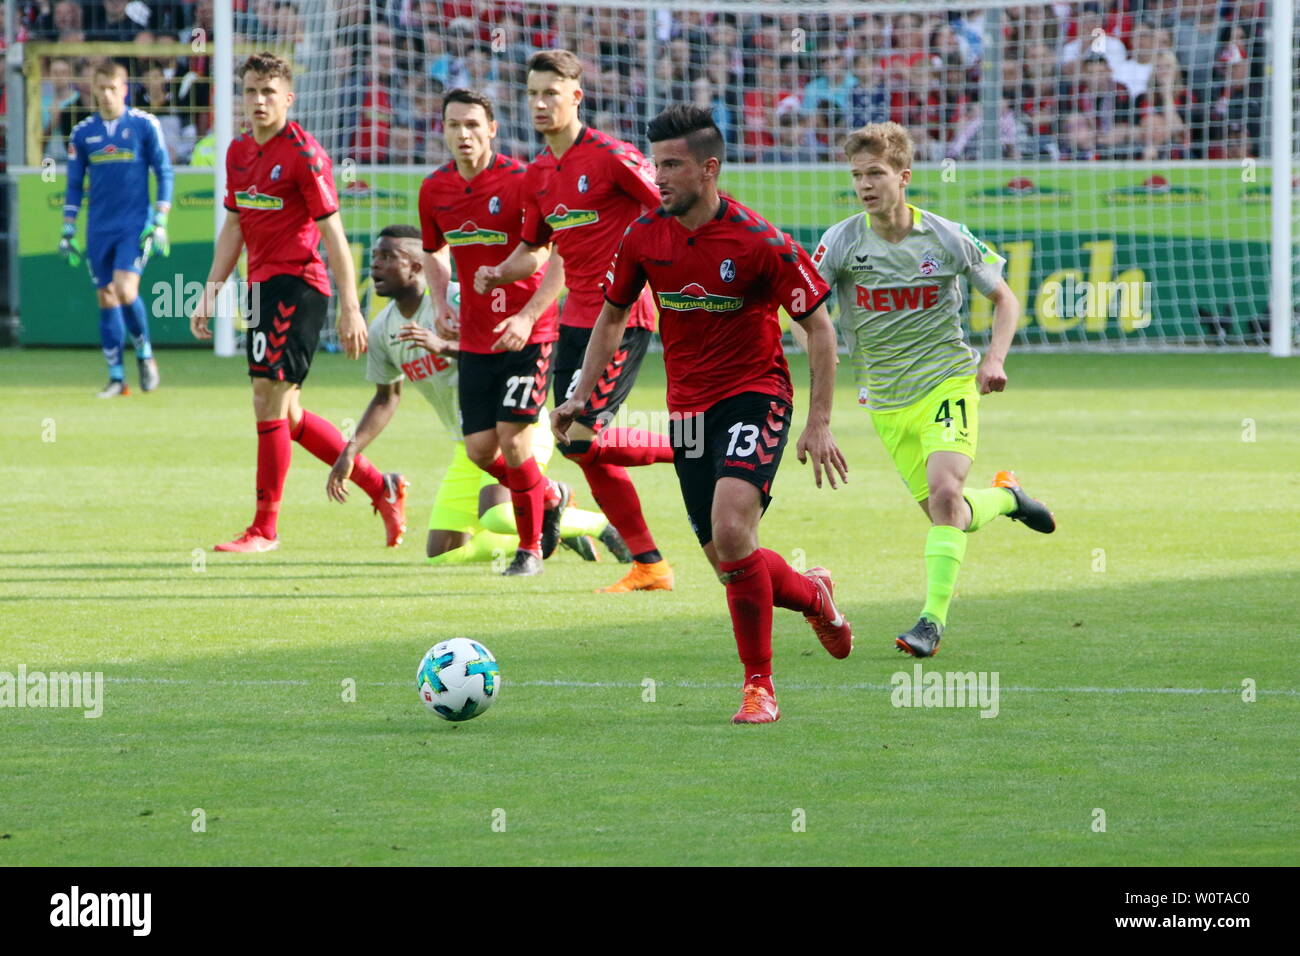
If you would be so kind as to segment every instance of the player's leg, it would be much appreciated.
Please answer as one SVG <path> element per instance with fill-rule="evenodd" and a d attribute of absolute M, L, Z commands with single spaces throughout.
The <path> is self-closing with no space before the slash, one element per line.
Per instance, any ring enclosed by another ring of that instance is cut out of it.
<path fill-rule="evenodd" d="M 439 485 L 430 517 L 426 551 L 430 564 L 439 565 L 489 561 L 513 552 L 516 537 L 497 534 L 480 527 L 479 513 L 483 507 L 491 507 L 508 498 L 506 490 L 471 461 L 462 442 L 457 442 L 454 447 L 452 461 Z"/>
<path fill-rule="evenodd" d="M 249 369 L 260 367 L 265 376 L 302 385 L 309 373 L 327 314 L 328 298 L 302 279 L 292 276 L 275 276 L 261 284 L 258 315 L 249 330 L 250 354 L 259 361 Z M 405 504 L 409 482 L 399 473 L 381 473 L 365 455 L 357 455 L 349 479 L 369 497 L 374 511 L 381 516 L 385 526 L 387 547 L 395 547 L 402 542 L 406 528 Z M 302 406 L 300 389 L 292 389 L 288 395 L 284 409 L 291 439 L 327 465 L 332 466 L 348 441 L 336 426 Z"/>
<path fill-rule="evenodd" d="M 671 590 L 673 585 L 672 570 L 662 556 L 644 519 L 638 494 L 625 466 L 616 462 L 626 459 L 627 448 L 604 448 L 596 439 L 599 425 L 613 416 L 634 382 L 636 369 L 629 367 L 633 359 L 638 365 L 645 352 L 644 346 L 628 339 L 626 333 L 615 358 L 602 376 L 601 382 L 612 382 L 614 386 L 601 395 L 599 387 L 584 413 L 569 430 L 570 441 L 561 447 L 561 452 L 581 468 L 596 504 L 618 531 L 634 558 L 631 570 L 624 578 L 602 591 L 608 593 L 623 593 L 635 590 Z M 576 383 L 591 331 L 562 325 L 557 349 L 556 396 L 570 397 Z M 663 444 L 647 437 L 643 443 L 646 449 Z M 667 452 L 655 451 L 655 461 L 661 453 L 671 456 L 671 442 Z"/>
<path fill-rule="evenodd" d="M 507 465 L 507 482 L 513 507 L 518 538 L 518 549 L 532 553 L 540 559 L 542 555 L 541 537 L 546 485 L 546 481 L 531 450 L 531 422 L 498 421 L 496 428 L 497 438 Z"/>
<path fill-rule="evenodd" d="M 532 430 L 544 408 L 551 381 L 554 343 L 535 343 L 502 355 L 492 399 L 497 441 L 506 464 L 506 485 L 510 490 L 519 538 L 514 560 L 502 573 L 507 576 L 528 576 L 542 572 L 542 559 L 553 553 L 558 542 L 559 517 L 570 496 L 568 489 L 562 489 L 545 478 L 532 452 Z"/>
<path fill-rule="evenodd" d="M 898 425 L 908 436 L 902 451 L 895 456 L 896 463 L 931 522 L 924 548 L 927 587 L 924 606 L 916 624 L 894 641 L 899 650 L 920 658 L 936 654 L 947 619 L 960 567 L 965 557 L 967 535 L 991 503 L 977 493 L 969 500 L 964 485 L 977 449 L 979 396 L 972 376 L 962 376 L 944 381 L 922 399 L 898 413 Z"/>
<path fill-rule="evenodd" d="M 120 303 L 112 286 L 112 266 L 115 247 L 109 239 L 91 234 L 87 238 L 86 260 L 95 286 L 99 311 L 99 327 L 102 352 L 108 368 L 108 383 L 97 395 L 102 398 L 107 398 L 130 394 L 125 382 L 123 355 L 125 332 Z"/>
<path fill-rule="evenodd" d="M 278 520 L 284 485 L 292 455 L 288 413 L 298 387 L 294 383 L 255 376 L 250 370 L 255 423 L 258 437 L 256 476 L 256 499 L 254 519 L 245 532 L 231 541 L 216 545 L 214 550 L 245 553 L 270 551 L 279 547 Z"/>
<path fill-rule="evenodd" d="M 139 294 L 140 275 L 146 263 L 146 255 L 138 247 L 138 237 L 132 236 L 118 244 L 111 285 L 119 302 L 127 332 L 130 336 L 135 350 L 141 391 L 148 392 L 156 388 L 161 380 L 152 350 L 145 305 Z"/>

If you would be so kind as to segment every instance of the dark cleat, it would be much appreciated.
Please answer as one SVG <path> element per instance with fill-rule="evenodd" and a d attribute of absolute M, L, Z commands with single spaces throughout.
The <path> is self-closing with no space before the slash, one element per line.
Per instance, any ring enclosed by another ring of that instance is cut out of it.
<path fill-rule="evenodd" d="M 501 574 L 505 576 L 531 576 L 539 574 L 543 571 L 542 559 L 534 552 L 518 549 L 511 563 Z"/>
<path fill-rule="evenodd" d="M 552 556 L 560 542 L 560 525 L 563 512 L 573 498 L 572 487 L 563 482 L 554 481 L 554 490 L 557 496 L 555 504 L 545 509 L 543 514 L 540 541 L 541 555 L 544 559 Z"/>
<path fill-rule="evenodd" d="M 897 649 L 917 658 L 931 657 L 937 655 L 943 627 L 925 617 L 921 617 L 912 629 L 898 637 L 895 642 Z"/>
<path fill-rule="evenodd" d="M 1004 488 L 1011 492 L 1016 502 L 1016 509 L 1007 516 L 1022 523 L 1032 530 L 1046 534 L 1052 533 L 1056 527 L 1053 513 L 1041 502 L 1027 495 L 1021 487 L 1014 473 L 1010 471 L 1000 471 L 994 477 L 993 486 Z"/>
<path fill-rule="evenodd" d="M 141 390 L 147 393 L 157 388 L 160 382 L 160 376 L 156 360 L 151 356 L 150 358 L 137 360 L 140 384 Z"/>
<path fill-rule="evenodd" d="M 629 563 L 633 562 L 633 556 L 621 535 L 611 522 L 597 538 L 611 553 L 618 563 Z"/>
<path fill-rule="evenodd" d="M 584 561 L 595 562 L 599 561 L 599 555 L 596 550 L 594 541 L 589 535 L 581 535 L 563 539 L 559 542 L 561 546 L 577 553 Z"/>

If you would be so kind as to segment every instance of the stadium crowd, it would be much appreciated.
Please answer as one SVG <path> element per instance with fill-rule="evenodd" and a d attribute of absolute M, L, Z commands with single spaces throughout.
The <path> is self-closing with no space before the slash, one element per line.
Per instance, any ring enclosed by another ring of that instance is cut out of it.
<path fill-rule="evenodd" d="M 997 154 L 1006 160 L 1232 159 L 1257 154 L 1261 127 L 1267 18 L 1264 0 L 1114 0 L 1022 5 L 1001 10 L 1000 83 L 985 81 L 985 12 L 818 14 L 808 11 L 777 15 L 621 10 L 484 0 L 336 0 L 334 31 L 306 31 L 303 21 L 325 7 L 316 0 L 236 0 L 235 28 L 241 39 L 291 50 L 299 64 L 316 64 L 331 78 L 326 100 L 339 129 L 318 134 L 324 145 L 364 163 L 429 164 L 446 158 L 441 136 L 441 92 L 462 85 L 482 90 L 499 104 L 501 152 L 530 157 L 538 148 L 522 98 L 523 63 L 534 49 L 565 46 L 584 61 L 590 123 L 634 142 L 647 119 L 669 102 L 688 101 L 711 107 L 734 161 L 797 163 L 835 161 L 845 132 L 868 122 L 893 119 L 913 130 L 925 160 L 978 158 L 986 153 L 983 137 L 997 135 Z M 211 33 L 213 0 L 19 0 L 20 40 L 149 42 L 196 39 L 195 29 Z M 210 56 L 197 53 L 183 57 L 128 56 L 133 104 L 160 116 L 175 162 L 210 163 Z M 70 55 L 45 62 L 41 104 L 45 155 L 59 157 L 70 128 L 91 110 L 90 57 Z M 991 88 L 1000 94 L 995 115 L 980 102 Z"/>

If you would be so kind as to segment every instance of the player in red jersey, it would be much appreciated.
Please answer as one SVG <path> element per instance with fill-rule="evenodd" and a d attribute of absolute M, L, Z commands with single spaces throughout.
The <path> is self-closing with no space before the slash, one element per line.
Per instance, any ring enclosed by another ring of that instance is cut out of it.
<path fill-rule="evenodd" d="M 514 559 L 502 573 L 511 576 L 540 574 L 543 558 L 553 552 L 559 538 L 559 517 L 572 492 L 543 476 L 532 452 L 530 427 L 539 417 L 549 389 L 558 315 L 553 303 L 561 286 L 556 278 L 539 273 L 549 259 L 550 244 L 541 244 L 530 252 L 531 269 L 518 280 L 482 294 L 466 282 L 479 268 L 497 266 L 520 241 L 526 166 L 492 151 L 497 129 L 492 102 L 480 93 L 456 88 L 444 97 L 444 136 L 454 158 L 425 179 L 419 193 L 419 216 L 435 314 L 446 318 L 451 311 L 447 301 L 448 269 L 440 252 L 449 246 L 461 281 L 458 387 L 462 429 L 469 459 L 510 489 L 520 539 Z"/>
<path fill-rule="evenodd" d="M 706 108 L 678 104 L 662 112 L 647 127 L 663 205 L 634 221 L 623 238 L 606 277 L 604 307 L 594 327 L 574 395 L 552 412 L 552 428 L 561 439 L 582 413 L 586 399 L 621 339 L 630 308 L 648 283 L 658 300 L 676 470 L 689 519 L 702 547 L 724 585 L 744 675 L 742 703 L 733 723 L 770 723 L 780 718 L 771 679 L 772 606 L 802 611 L 827 650 L 836 658 L 846 658 L 852 649 L 851 627 L 835 607 L 830 573 L 818 566 L 800 575 L 776 552 L 758 547 L 758 523 L 771 499 L 771 488 L 788 435 L 793 391 L 781 341 L 778 307 L 782 305 L 807 333 L 812 393 L 807 423 L 797 445 L 799 461 L 811 459 L 818 488 L 824 471 L 832 489 L 848 469 L 830 431 L 837 339 L 824 303 L 830 291 L 802 247 L 746 207 L 718 195 L 717 182 L 724 151 L 723 139 Z"/>
<path fill-rule="evenodd" d="M 339 288 L 338 329 L 348 357 L 357 358 L 366 348 L 366 330 L 357 300 L 355 270 L 340 218 L 329 158 L 313 138 L 287 117 L 294 99 L 290 66 L 276 55 L 261 53 L 249 57 L 239 70 L 247 119 L 252 131 L 233 140 L 226 156 L 226 216 L 218 237 L 204 295 L 189 322 L 197 339 L 211 339 L 208 327 L 218 290 L 236 266 L 242 246 L 247 245 L 251 306 L 246 348 L 258 437 L 255 518 L 244 534 L 215 548 L 219 551 L 262 552 L 278 548 L 277 519 L 293 440 L 331 466 L 347 442 L 335 426 L 301 407 L 300 395 L 326 316 L 330 280 L 317 250 L 322 238 Z M 399 473 L 382 474 L 363 456 L 357 456 L 350 478 L 367 493 L 384 522 L 390 548 L 400 543 L 405 529 L 404 504 L 408 483 Z"/>
<path fill-rule="evenodd" d="M 584 126 L 577 112 L 583 98 L 580 60 L 568 50 L 552 50 L 536 53 L 528 62 L 527 95 L 535 129 L 544 135 L 547 145 L 529 167 L 522 241 L 501 265 L 478 270 L 474 286 L 483 291 L 529 274 L 537 246 L 551 242 L 563 264 L 563 281 L 568 291 L 561 317 L 556 359 L 556 401 L 571 397 L 592 328 L 604 302 L 600 281 L 622 234 L 637 215 L 660 204 L 650 165 L 635 147 Z M 631 389 L 653 333 L 655 315 L 649 295 L 634 300 L 623 336 L 561 451 L 582 468 L 596 502 L 623 537 L 635 558 L 626 577 L 602 591 L 671 590 L 673 573 L 659 551 L 642 515 L 639 497 L 625 468 L 673 460 L 667 436 L 611 425 Z"/>

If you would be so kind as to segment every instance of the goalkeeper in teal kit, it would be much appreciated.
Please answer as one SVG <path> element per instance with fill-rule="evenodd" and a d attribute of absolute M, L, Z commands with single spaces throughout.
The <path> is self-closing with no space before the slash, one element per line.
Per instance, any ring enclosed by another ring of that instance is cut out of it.
<path fill-rule="evenodd" d="M 79 266 L 84 255 L 76 240 L 76 222 L 81 205 L 85 177 L 89 171 L 89 206 L 84 257 L 97 291 L 102 350 L 109 369 L 109 381 L 98 397 L 107 398 L 128 394 L 123 365 L 124 332 L 129 332 L 134 346 L 142 391 L 152 391 L 159 383 L 158 367 L 152 353 L 145 306 L 139 295 L 140 275 L 152 251 L 170 254 L 166 229 L 173 188 L 173 173 L 159 123 L 150 113 L 126 107 L 127 72 L 119 63 L 107 62 L 96 69 L 92 83 L 99 111 L 76 125 L 69 140 L 68 178 L 59 251 L 73 267 Z M 149 170 L 157 179 L 157 200 L 150 204 Z"/>

